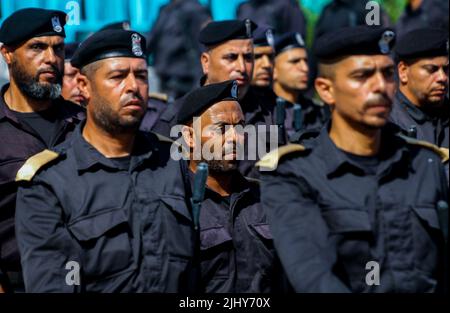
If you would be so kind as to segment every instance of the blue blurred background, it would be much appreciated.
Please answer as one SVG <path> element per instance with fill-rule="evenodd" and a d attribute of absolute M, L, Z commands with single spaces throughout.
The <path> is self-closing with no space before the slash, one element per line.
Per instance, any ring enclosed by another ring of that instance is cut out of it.
<path fill-rule="evenodd" d="M 131 28 L 137 31 L 145 33 L 150 31 L 152 26 L 156 20 L 161 6 L 168 3 L 170 0 L 110 0 L 106 1 L 94 0 L 0 0 L 0 23 L 13 12 L 22 8 L 29 7 L 36 7 L 61 10 L 67 13 L 73 13 L 72 19 L 79 25 L 68 25 L 66 28 L 67 38 L 67 42 L 80 41 L 90 33 L 96 31 L 105 25 L 116 22 L 127 20 L 131 22 Z M 236 17 L 236 7 L 245 0 L 199 0 L 201 4 L 209 7 L 214 20 L 218 20 L 231 19 Z M 332 0 L 301 0 L 299 2 L 306 15 L 308 22 L 308 28 L 312 28 L 323 7 Z M 406 0 L 379 0 L 378 2 L 382 3 L 393 20 L 397 18 L 404 6 Z"/>

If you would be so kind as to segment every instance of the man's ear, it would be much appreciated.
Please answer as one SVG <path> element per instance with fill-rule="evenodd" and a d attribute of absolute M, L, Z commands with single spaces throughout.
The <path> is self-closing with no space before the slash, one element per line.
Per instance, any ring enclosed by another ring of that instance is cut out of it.
<path fill-rule="evenodd" d="M 86 76 L 80 73 L 78 73 L 76 79 L 78 87 L 83 94 L 90 95 L 91 93 L 91 83 Z"/>
<path fill-rule="evenodd" d="M 182 135 L 183 139 L 187 145 L 190 149 L 192 151 L 195 147 L 194 133 L 194 129 L 192 127 L 184 125 L 182 128 Z"/>
<path fill-rule="evenodd" d="M 315 88 L 317 92 L 320 97 L 326 104 L 331 105 L 331 106 L 335 104 L 334 91 L 333 81 L 327 78 L 321 77 L 317 77 L 315 80 Z"/>
<path fill-rule="evenodd" d="M 397 66 L 398 74 L 399 81 L 401 85 L 404 85 L 408 83 L 409 66 L 403 61 L 400 61 Z"/>
<path fill-rule="evenodd" d="M 210 55 L 208 52 L 203 52 L 201 55 L 200 59 L 202 67 L 203 73 L 205 75 L 207 75 L 209 73 Z"/>
<path fill-rule="evenodd" d="M 273 76 L 272 80 L 275 81 L 276 81 L 278 76 L 278 72 L 275 61 L 274 63 L 273 70 Z"/>
<path fill-rule="evenodd" d="M 3 57 L 7 65 L 11 65 L 13 58 L 13 50 L 11 48 L 7 47 L 4 45 L 2 45 L 0 50 Z"/>

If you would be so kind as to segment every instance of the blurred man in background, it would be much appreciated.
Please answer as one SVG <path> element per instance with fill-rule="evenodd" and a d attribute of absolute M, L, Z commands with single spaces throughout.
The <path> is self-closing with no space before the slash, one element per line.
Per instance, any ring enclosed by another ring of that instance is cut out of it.
<path fill-rule="evenodd" d="M 290 141 L 295 133 L 311 129 L 320 129 L 323 124 L 328 120 L 329 114 L 329 108 L 326 106 L 321 106 L 304 96 L 304 93 L 308 87 L 309 68 L 308 63 L 308 53 L 302 36 L 298 33 L 287 33 L 277 37 L 275 44 L 275 50 L 276 52 L 274 74 L 274 82 L 273 89 L 276 95 L 283 105 L 282 107 L 277 107 L 273 115 L 275 118 L 274 123 L 282 123 L 282 131 L 285 131 L 286 140 Z"/>
<path fill-rule="evenodd" d="M 395 97 L 391 120 L 401 127 L 413 137 L 430 142 L 440 147 L 449 148 L 449 127 L 448 74 L 449 65 L 448 52 L 448 31 L 434 28 L 423 28 L 413 30 L 399 38 L 396 47 L 396 53 L 398 77 L 398 90 Z"/>
<path fill-rule="evenodd" d="M 208 9 L 204 7 L 196 0 L 171 0 L 168 4 L 161 7 L 157 20 L 152 28 L 147 40 L 148 43 L 147 48 L 148 53 L 152 55 L 154 69 L 159 78 L 161 86 L 161 92 L 166 93 L 175 100 L 197 86 L 201 75 L 200 57 L 201 49 L 198 39 L 198 35 L 203 26 L 211 19 Z"/>
<path fill-rule="evenodd" d="M 237 19 L 243 19 L 248 18 L 253 20 L 257 25 L 264 24 L 273 26 L 275 34 L 280 34 L 288 32 L 299 32 L 304 38 L 306 35 L 306 19 L 297 1 L 293 0 L 251 0 L 249 1 L 245 1 L 238 6 L 237 11 Z"/>
<path fill-rule="evenodd" d="M 397 36 L 401 36 L 409 32 L 414 29 L 427 27 L 438 28 L 448 30 L 449 24 L 449 0 L 408 0 L 403 14 L 402 14 L 397 22 L 396 27 Z"/>
<path fill-rule="evenodd" d="M 71 43 L 65 45 L 65 53 L 64 72 L 62 90 L 61 94 L 64 99 L 71 101 L 81 106 L 85 107 L 87 100 L 88 96 L 84 93 L 83 93 L 79 87 L 77 80 L 79 74 L 79 70 L 71 65 L 70 61 L 74 53 L 78 46 L 78 43 Z"/>

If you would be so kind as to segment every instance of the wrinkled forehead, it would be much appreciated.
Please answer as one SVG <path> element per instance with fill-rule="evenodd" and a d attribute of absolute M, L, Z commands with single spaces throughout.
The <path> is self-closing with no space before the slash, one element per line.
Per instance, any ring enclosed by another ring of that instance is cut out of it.
<path fill-rule="evenodd" d="M 208 111 L 204 112 L 210 117 L 211 123 L 218 123 L 235 124 L 241 122 L 244 118 L 243 112 L 239 102 L 235 101 L 221 101 L 216 103 L 206 110 Z"/>

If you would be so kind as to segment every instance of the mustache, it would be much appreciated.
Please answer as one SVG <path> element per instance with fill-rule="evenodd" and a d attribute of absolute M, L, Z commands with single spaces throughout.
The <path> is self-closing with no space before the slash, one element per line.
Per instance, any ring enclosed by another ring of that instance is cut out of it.
<path fill-rule="evenodd" d="M 144 102 L 143 96 L 141 94 L 137 93 L 133 93 L 126 96 L 122 101 L 123 106 L 124 106 L 128 103 L 132 101 L 140 100 L 138 101 L 143 102 Z"/>
<path fill-rule="evenodd" d="M 381 105 L 386 106 L 390 106 L 392 105 L 392 101 L 387 94 L 383 93 L 382 94 L 378 94 L 370 99 L 366 101 L 365 105 L 364 106 L 365 109 L 369 108 L 373 106 L 377 106 Z"/>
<path fill-rule="evenodd" d="M 61 77 L 63 76 L 63 72 L 54 65 L 50 65 L 50 67 L 43 69 L 38 70 L 36 74 L 36 78 L 38 78 L 39 75 L 46 72 L 54 72 L 57 77 Z"/>
<path fill-rule="evenodd" d="M 240 74 L 232 75 L 231 75 L 230 79 L 234 80 L 236 79 L 240 79 L 247 80 L 249 79 L 249 75 L 248 77 L 247 73 L 238 73 Z"/>

